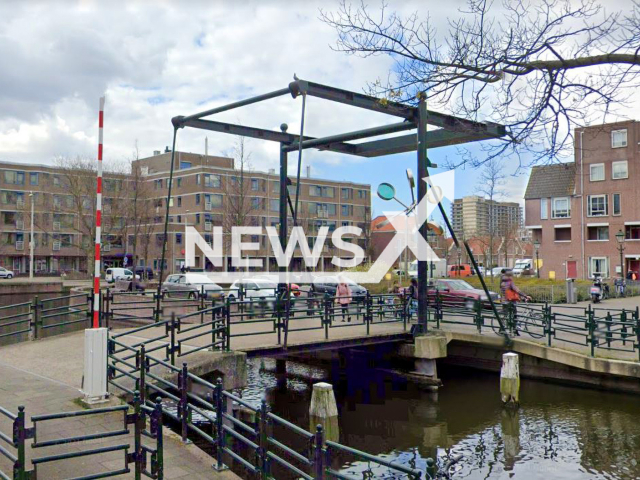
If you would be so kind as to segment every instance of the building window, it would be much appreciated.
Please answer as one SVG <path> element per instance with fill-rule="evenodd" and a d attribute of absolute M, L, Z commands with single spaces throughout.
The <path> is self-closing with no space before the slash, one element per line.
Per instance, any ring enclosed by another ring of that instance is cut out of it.
<path fill-rule="evenodd" d="M 358 190 L 358 198 L 361 199 L 366 199 L 367 197 L 367 191 L 365 190 Z"/>
<path fill-rule="evenodd" d="M 570 204 L 569 197 L 561 197 L 557 198 L 552 198 L 552 218 L 570 218 Z"/>
<path fill-rule="evenodd" d="M 30 185 L 35 186 L 37 186 L 39 183 L 38 173 L 30 173 Z"/>
<path fill-rule="evenodd" d="M 175 242 L 177 245 L 181 245 L 182 243 L 182 233 L 176 233 Z"/>
<path fill-rule="evenodd" d="M 182 223 L 182 217 L 181 215 L 177 215 L 177 223 Z"/>
<path fill-rule="evenodd" d="M 196 184 L 199 185 L 200 185 L 200 174 L 197 174 L 196 177 Z"/>
<path fill-rule="evenodd" d="M 205 194 L 205 202 L 206 204 L 210 204 L 212 208 L 218 208 L 222 207 L 223 201 L 223 196 L 219 194 L 213 194 L 211 195 Z"/>
<path fill-rule="evenodd" d="M 640 240 L 640 224 L 636 224 L 634 225 L 626 225 L 625 228 L 625 239 L 628 240 Z"/>
<path fill-rule="evenodd" d="M 177 178 L 177 188 L 181 188 L 182 182 L 182 178 Z"/>
<path fill-rule="evenodd" d="M 612 148 L 621 148 L 627 146 L 627 129 L 623 129 L 619 130 L 613 130 L 611 133 L 611 138 Z"/>
<path fill-rule="evenodd" d="M 548 199 L 546 198 L 541 198 L 540 201 L 540 205 L 541 209 L 540 212 L 540 216 L 541 220 L 545 220 L 548 219 Z"/>
<path fill-rule="evenodd" d="M 195 214 L 195 224 L 200 224 L 200 214 L 198 213 L 199 214 Z"/>
<path fill-rule="evenodd" d="M 191 162 L 181 161 L 180 164 L 180 169 L 187 169 L 192 167 L 192 163 Z"/>
<path fill-rule="evenodd" d="M 220 175 L 214 174 L 204 174 L 204 183 L 206 187 L 216 188 L 220 188 L 221 186 L 221 179 Z"/>
<path fill-rule="evenodd" d="M 591 227 L 587 227 L 588 231 L 588 240 L 593 241 L 604 241 L 609 240 L 609 226 L 593 226 Z"/>
<path fill-rule="evenodd" d="M 348 200 L 353 198 L 353 190 L 350 188 L 342 188 L 341 191 L 341 195 L 343 200 Z"/>
<path fill-rule="evenodd" d="M 609 277 L 608 257 L 589 257 L 589 274 L 592 278 L 595 274 L 602 277 Z"/>
<path fill-rule="evenodd" d="M 196 194 L 195 197 L 195 203 L 196 205 L 200 205 L 200 194 Z"/>
<path fill-rule="evenodd" d="M 54 175 L 53 178 L 53 185 L 55 186 L 59 186 L 60 184 L 60 179 L 58 175 Z"/>
<path fill-rule="evenodd" d="M 592 195 L 588 196 L 588 216 L 592 217 L 603 216 L 608 216 L 608 197 L 605 193 L 605 195 Z"/>
<path fill-rule="evenodd" d="M 251 190 L 254 191 L 259 191 L 259 179 L 251 179 Z"/>
<path fill-rule="evenodd" d="M 566 242 L 571 241 L 571 227 L 563 227 L 561 228 L 555 228 L 554 231 L 555 236 L 554 240 L 557 242 Z"/>
<path fill-rule="evenodd" d="M 629 162 L 625 161 L 612 162 L 612 179 L 624 179 L 628 178 L 628 163 Z"/>
<path fill-rule="evenodd" d="M 341 212 L 342 216 L 352 216 L 353 214 L 353 206 L 351 205 L 342 205 L 341 208 Z"/>
<path fill-rule="evenodd" d="M 594 164 L 590 165 L 590 181 L 594 182 L 595 181 L 604 181 L 605 179 L 605 168 L 603 163 L 599 163 L 601 164 Z"/>
<path fill-rule="evenodd" d="M 181 207 L 182 205 L 182 198 L 183 197 L 179 196 L 177 198 L 177 207 Z"/>
<path fill-rule="evenodd" d="M 613 202 L 613 209 L 612 214 L 617 216 L 622 214 L 621 213 L 621 194 L 617 193 L 613 193 L 615 194 L 612 194 L 613 199 L 612 204 Z"/>
<path fill-rule="evenodd" d="M 271 200 L 270 201 L 270 211 L 277 212 L 279 211 L 279 200 L 277 199 L 273 199 Z"/>
<path fill-rule="evenodd" d="M 334 198 L 334 188 L 325 186 L 313 185 L 309 185 L 309 195 L 313 197 L 317 197 Z"/>
<path fill-rule="evenodd" d="M 24 172 L 14 171 L 5 171 L 4 174 L 5 179 L 5 183 L 10 184 L 20 185 L 24 185 L 25 176 Z"/>

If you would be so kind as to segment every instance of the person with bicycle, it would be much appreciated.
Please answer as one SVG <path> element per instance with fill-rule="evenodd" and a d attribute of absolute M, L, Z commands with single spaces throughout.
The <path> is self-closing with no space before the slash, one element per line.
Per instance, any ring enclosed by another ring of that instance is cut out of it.
<path fill-rule="evenodd" d="M 522 300 L 529 301 L 533 300 L 528 296 L 517 287 L 513 279 L 513 271 L 503 268 L 500 286 L 505 313 L 511 311 L 515 319 L 517 315 L 517 303 Z"/>

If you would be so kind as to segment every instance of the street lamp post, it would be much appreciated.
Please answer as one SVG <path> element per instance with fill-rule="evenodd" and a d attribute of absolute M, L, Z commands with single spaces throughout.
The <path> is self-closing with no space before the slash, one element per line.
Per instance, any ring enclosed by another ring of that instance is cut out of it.
<path fill-rule="evenodd" d="M 31 205 L 30 228 L 30 243 L 29 241 L 30 255 L 29 279 L 33 281 L 34 265 L 34 196 L 32 190 L 29 194 Z"/>
<path fill-rule="evenodd" d="M 625 266 L 624 262 L 623 253 L 625 249 L 624 245 L 625 237 L 624 232 L 620 229 L 618 233 L 615 235 L 618 243 L 618 248 L 620 256 L 620 271 L 622 279 L 626 278 Z"/>
<path fill-rule="evenodd" d="M 537 239 L 533 244 L 535 252 L 536 268 L 536 272 L 538 280 L 540 278 L 539 263 L 539 253 L 540 243 Z"/>

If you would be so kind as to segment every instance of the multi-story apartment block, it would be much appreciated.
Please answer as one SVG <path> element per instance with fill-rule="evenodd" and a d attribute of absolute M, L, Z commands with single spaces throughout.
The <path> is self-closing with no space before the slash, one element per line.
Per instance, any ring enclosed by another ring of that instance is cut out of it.
<path fill-rule="evenodd" d="M 515 235 L 517 231 L 522 225 L 522 208 L 516 202 L 501 202 L 489 200 L 478 196 L 468 196 L 460 199 L 455 199 L 452 205 L 452 226 L 457 235 L 467 238 L 491 235 L 491 229 L 496 236 Z"/>
<path fill-rule="evenodd" d="M 34 255 L 34 271 L 38 273 L 69 271 L 87 271 L 87 265 L 91 265 L 95 238 L 95 175 L 88 163 L 61 167 L 0 163 L 0 264 L 19 273 L 29 272 L 31 213 L 33 207 Z M 166 259 L 169 273 L 184 265 L 184 225 L 192 225 L 210 242 L 213 226 L 220 225 L 227 231 L 231 225 L 252 226 L 277 226 L 279 210 L 279 176 L 272 172 L 239 171 L 231 158 L 177 152 L 170 210 Z M 159 269 L 163 239 L 164 220 L 171 154 L 157 152 L 154 156 L 133 161 L 132 172 L 125 174 L 105 174 L 103 214 L 103 262 L 105 266 L 144 265 Z M 355 225 L 368 232 L 370 223 L 370 185 L 315 179 L 301 178 L 301 199 L 297 223 L 304 228 L 311 246 L 320 226 L 327 225 L 331 231 L 340 226 Z M 253 252 L 252 257 L 262 257 L 270 268 L 275 268 L 267 237 L 263 233 L 249 240 L 260 242 L 260 250 Z M 336 252 L 326 243 L 318 269 L 331 269 L 331 258 Z M 195 267 L 210 268 L 209 262 L 198 256 Z M 294 267 L 300 267 L 300 251 L 294 252 Z M 364 249 L 367 238 L 361 238 Z"/>
<path fill-rule="evenodd" d="M 587 278 L 597 274 L 608 277 L 634 272 L 640 272 L 640 124 L 635 120 L 575 130 L 575 161 L 571 163 L 533 167 L 525 195 L 526 227 L 532 231 L 532 241 L 540 244 L 541 274 L 547 277 L 551 271 L 558 278 Z M 620 251 L 623 247 L 623 266 L 620 265 Z"/>
<path fill-rule="evenodd" d="M 168 252 L 166 256 L 170 270 L 179 268 L 184 262 L 183 238 L 185 223 L 194 226 L 208 242 L 212 241 L 211 231 L 214 226 L 222 226 L 226 236 L 232 225 L 262 227 L 279 225 L 279 176 L 274 172 L 240 171 L 231 158 L 219 157 L 181 152 L 176 152 L 176 166 L 170 211 Z M 298 225 L 302 225 L 312 248 L 320 226 L 327 226 L 330 232 L 341 226 L 358 226 L 364 231 L 363 236 L 358 241 L 366 252 L 371 219 L 370 214 L 371 208 L 370 185 L 311 178 L 303 176 L 300 183 L 300 204 L 298 208 Z M 170 153 L 166 152 L 134 162 L 153 185 L 152 195 L 157 209 L 157 215 L 164 215 L 169 175 Z M 252 254 L 251 258 L 261 258 L 266 268 L 277 270 L 266 233 L 263 228 L 262 233 L 246 240 L 259 243 L 260 248 Z M 155 231 L 151 250 L 152 268 L 158 269 L 161 256 L 162 233 Z M 317 268 L 321 270 L 332 270 L 331 258 L 338 253 L 326 242 Z M 303 267 L 300 251 L 295 249 L 292 268 L 298 269 Z M 212 269 L 212 264 L 207 260 L 196 256 L 196 268 Z M 292 199 L 295 195 L 295 177 L 290 177 Z M 155 224 L 164 221 L 163 217 L 154 219 Z M 292 227 L 292 219 L 289 213 L 289 226 Z"/>

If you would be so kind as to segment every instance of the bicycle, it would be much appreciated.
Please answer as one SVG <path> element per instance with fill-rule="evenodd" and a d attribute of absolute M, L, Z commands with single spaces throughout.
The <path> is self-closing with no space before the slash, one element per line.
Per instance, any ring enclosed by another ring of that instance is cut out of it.
<path fill-rule="evenodd" d="M 504 303 L 502 319 L 507 330 L 511 330 L 517 337 L 522 331 L 533 338 L 538 339 L 545 337 L 545 320 L 543 312 L 534 308 L 525 306 L 518 308 L 515 303 Z M 491 326 L 496 334 L 503 334 L 500 325 L 495 317 L 491 316 Z M 531 297 L 522 297 L 523 303 L 526 304 L 531 302 Z"/>

